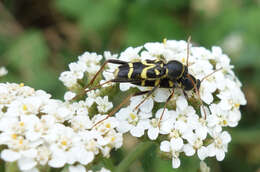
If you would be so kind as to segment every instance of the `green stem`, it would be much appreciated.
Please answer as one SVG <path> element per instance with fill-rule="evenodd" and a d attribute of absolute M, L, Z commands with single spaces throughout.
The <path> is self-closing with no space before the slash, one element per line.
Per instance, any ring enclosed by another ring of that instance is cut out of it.
<path fill-rule="evenodd" d="M 132 152 L 125 157 L 115 169 L 115 172 L 122 172 L 127 171 L 129 166 L 136 160 L 142 156 L 146 151 L 154 145 L 154 143 L 152 142 L 141 142 L 143 143 L 139 143 Z"/>

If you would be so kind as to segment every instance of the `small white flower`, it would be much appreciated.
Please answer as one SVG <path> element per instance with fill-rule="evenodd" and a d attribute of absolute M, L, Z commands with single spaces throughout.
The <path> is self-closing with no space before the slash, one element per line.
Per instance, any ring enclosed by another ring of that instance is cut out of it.
<path fill-rule="evenodd" d="M 227 148 L 228 144 L 231 140 L 231 138 L 230 134 L 226 131 L 225 131 L 221 133 L 214 133 L 216 132 L 211 133 L 212 138 L 213 136 L 214 142 L 207 146 L 208 152 L 210 157 L 211 156 L 216 156 L 216 158 L 218 161 L 222 161 L 223 160 L 225 156 L 225 152 L 227 152 Z"/>
<path fill-rule="evenodd" d="M 118 129 L 117 127 L 118 131 L 119 131 L 123 133 L 130 131 L 131 135 L 135 136 L 136 137 L 140 137 L 144 135 L 144 130 L 148 128 L 149 124 L 149 122 L 148 118 L 151 117 L 151 113 L 145 113 L 141 111 L 138 112 L 133 110 L 132 106 L 130 105 L 129 107 L 123 108 L 115 115 L 119 122 Z"/>
<path fill-rule="evenodd" d="M 97 98 L 98 96 L 99 98 L 100 91 L 98 90 L 91 90 L 93 91 L 89 91 L 87 94 L 87 97 L 85 101 L 86 105 L 89 107 L 91 107 L 93 103 L 94 103 Z"/>
<path fill-rule="evenodd" d="M 64 95 L 64 99 L 65 101 L 69 101 L 73 99 L 76 95 L 76 93 L 69 91 L 67 91 Z"/>
<path fill-rule="evenodd" d="M 95 54 L 97 53 L 93 53 L 85 52 L 84 54 L 78 57 L 79 61 L 77 62 L 83 65 L 90 75 L 94 75 L 99 69 L 100 68 L 99 63 L 102 58 L 102 56 L 100 55 Z"/>
<path fill-rule="evenodd" d="M 160 146 L 160 150 L 164 152 L 170 153 L 172 157 L 172 166 L 173 168 L 177 168 L 179 167 L 181 162 L 180 163 L 179 155 L 180 151 L 178 146 L 177 148 L 172 141 L 172 143 L 168 141 L 165 141 L 161 142 Z"/>
<path fill-rule="evenodd" d="M 82 79 L 84 75 L 85 68 L 86 68 L 83 64 L 79 63 L 76 63 L 74 62 L 69 64 L 69 68 L 70 70 L 77 79 Z"/>
<path fill-rule="evenodd" d="M 184 151 L 187 156 L 191 156 L 194 155 L 195 151 L 197 151 L 198 155 L 198 157 L 202 160 L 204 160 L 208 155 L 207 153 L 208 149 L 204 146 L 203 141 L 204 140 L 206 139 L 206 136 L 202 135 L 199 134 L 201 133 L 196 133 L 197 132 L 193 133 L 188 133 L 191 134 L 187 137 L 188 143 L 189 144 L 185 144 L 184 147 Z"/>
<path fill-rule="evenodd" d="M 97 104 L 98 105 L 97 108 L 100 113 L 105 113 L 110 110 L 113 106 L 112 102 L 109 102 L 108 100 L 108 96 L 103 97 L 105 98 L 97 97 L 95 101 Z"/>
<path fill-rule="evenodd" d="M 62 72 L 59 78 L 59 80 L 61 80 L 66 87 L 71 88 L 75 86 L 76 84 L 77 86 L 77 76 L 73 75 L 74 74 L 70 71 L 66 71 Z"/>

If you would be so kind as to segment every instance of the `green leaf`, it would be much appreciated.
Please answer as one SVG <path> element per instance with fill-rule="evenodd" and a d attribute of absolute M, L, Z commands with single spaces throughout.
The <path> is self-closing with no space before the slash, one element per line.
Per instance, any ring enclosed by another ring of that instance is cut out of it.
<path fill-rule="evenodd" d="M 155 8 L 149 8 L 149 6 L 138 6 L 138 4 L 132 4 L 132 5 L 128 12 L 129 19 L 128 28 L 128 33 L 126 36 L 126 45 L 129 46 L 136 46 L 142 44 L 146 42 L 155 41 L 161 41 L 165 38 L 174 39 L 180 39 L 186 36 L 183 34 L 183 30 L 184 30 L 181 26 L 178 20 L 171 16 L 170 16 L 168 11 L 166 10 Z"/>
<path fill-rule="evenodd" d="M 86 9 L 89 5 L 90 4 L 90 0 L 73 0 L 75 1 L 67 0 L 57 0 L 53 2 L 55 2 L 55 6 L 57 7 L 60 12 L 69 17 L 78 18 L 79 18 L 85 13 Z"/>
<path fill-rule="evenodd" d="M 118 13 L 120 9 L 121 5 L 121 1 L 119 0 L 112 0 L 108 1 L 104 0 L 99 0 L 101 1 L 90 1 L 90 3 L 85 7 L 84 14 L 80 17 L 80 21 L 79 22 L 84 31 L 94 31 L 98 30 L 99 31 L 111 26 L 117 19 L 119 17 Z"/>

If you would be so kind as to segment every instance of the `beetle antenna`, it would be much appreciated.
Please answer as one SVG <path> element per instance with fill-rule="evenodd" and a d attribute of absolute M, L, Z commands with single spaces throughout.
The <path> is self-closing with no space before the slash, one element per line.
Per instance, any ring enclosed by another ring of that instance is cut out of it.
<path fill-rule="evenodd" d="M 114 81 L 113 79 L 111 80 L 105 81 L 104 83 L 96 85 L 96 86 L 90 89 L 85 89 L 85 93 L 87 93 L 88 92 L 96 89 L 103 86 L 104 85 Z"/>
<path fill-rule="evenodd" d="M 211 73 L 207 75 L 201 79 L 201 84 L 203 80 L 204 80 L 215 73 L 223 69 L 222 67 L 218 69 L 217 69 Z"/>
<path fill-rule="evenodd" d="M 189 36 L 187 42 L 187 58 L 186 65 L 188 68 L 188 63 L 190 51 L 190 48 L 191 36 Z"/>

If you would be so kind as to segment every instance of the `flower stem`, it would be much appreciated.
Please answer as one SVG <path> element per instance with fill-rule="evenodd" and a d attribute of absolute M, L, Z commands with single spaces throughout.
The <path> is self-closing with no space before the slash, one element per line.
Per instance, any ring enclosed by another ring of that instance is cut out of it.
<path fill-rule="evenodd" d="M 122 172 L 127 171 L 129 166 L 136 160 L 142 156 L 146 151 L 154 145 L 154 143 L 152 142 L 144 142 L 140 143 L 136 146 L 134 150 L 125 157 L 115 169 L 115 172 Z"/>

